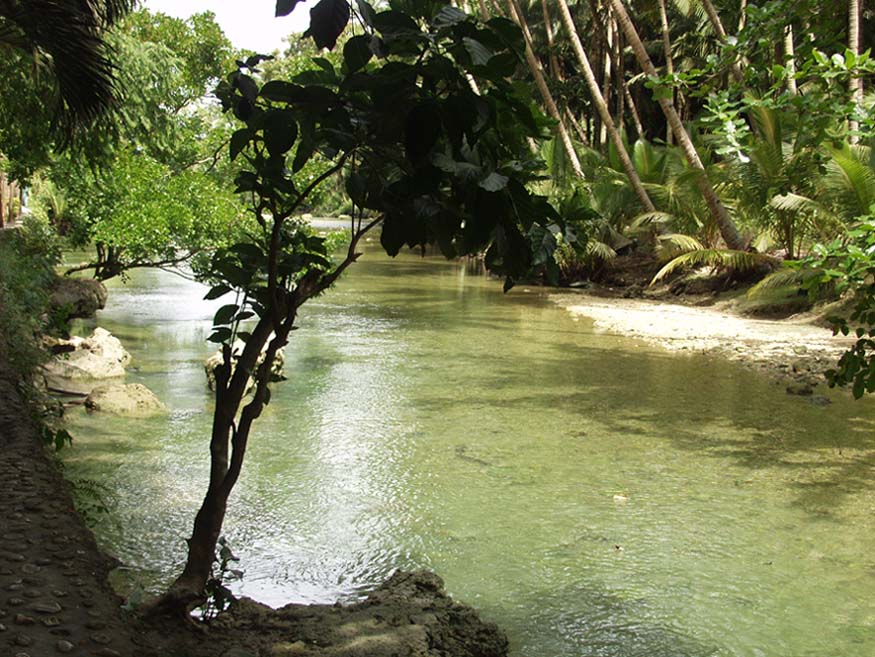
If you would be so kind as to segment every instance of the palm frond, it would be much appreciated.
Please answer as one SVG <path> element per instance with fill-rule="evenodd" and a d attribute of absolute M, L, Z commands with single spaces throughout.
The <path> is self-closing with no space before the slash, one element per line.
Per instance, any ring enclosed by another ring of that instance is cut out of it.
<path fill-rule="evenodd" d="M 675 220 L 675 216 L 671 213 L 660 211 L 653 211 L 639 214 L 633 218 L 630 224 L 630 229 L 637 230 L 656 224 L 666 225 Z"/>
<path fill-rule="evenodd" d="M 761 265 L 775 265 L 780 261 L 776 258 L 763 254 L 744 251 L 717 249 L 703 249 L 688 252 L 677 256 L 665 265 L 653 278 L 649 284 L 653 285 L 674 272 L 682 268 L 703 265 L 728 269 L 740 272 L 749 271 Z"/>
<path fill-rule="evenodd" d="M 769 205 L 778 210 L 796 213 L 806 212 L 813 213 L 820 213 L 828 215 L 832 214 L 824 205 L 815 200 L 808 197 L 793 193 L 777 195 L 770 200 Z"/>
<path fill-rule="evenodd" d="M 658 236 L 659 244 L 660 249 L 672 250 L 676 253 L 683 253 L 705 249 L 699 240 L 692 236 L 680 233 L 675 233 L 671 234 L 663 234 Z"/>
<path fill-rule="evenodd" d="M 58 123 L 69 135 L 77 128 L 91 123 L 115 102 L 113 86 L 115 70 L 111 53 L 103 38 L 103 32 L 136 6 L 136 0 L 108 0 L 84 2 L 80 0 L 31 0 L 27 2 L 0 2 L 0 20 L 5 26 L 4 33 L 17 36 L 15 40 L 10 39 L 7 44 L 33 52 L 50 62 L 57 82 L 58 94 Z"/>

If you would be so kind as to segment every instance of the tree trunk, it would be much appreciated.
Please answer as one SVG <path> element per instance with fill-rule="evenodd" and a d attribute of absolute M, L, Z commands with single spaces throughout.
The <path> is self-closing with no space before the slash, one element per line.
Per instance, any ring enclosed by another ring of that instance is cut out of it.
<path fill-rule="evenodd" d="M 626 174 L 635 192 L 644 208 L 650 212 L 655 211 L 655 207 L 645 189 L 631 160 L 621 137 L 615 126 L 607 105 L 600 91 L 588 58 L 584 50 L 575 26 L 566 0 L 558 0 L 558 4 L 563 23 L 570 37 L 574 51 L 581 67 L 593 101 L 613 143 L 616 148 Z"/>
<path fill-rule="evenodd" d="M 552 21 L 547 2 L 547 0 L 542 0 L 542 10 L 546 36 L 549 52 L 549 62 L 551 75 L 558 80 L 562 79 L 561 73 L 555 51 L 555 45 Z"/>
<path fill-rule="evenodd" d="M 603 33 L 605 37 L 604 40 L 603 65 L 601 85 L 601 97 L 606 106 L 609 107 L 610 103 L 611 77 L 612 69 L 613 33 L 611 26 L 612 14 L 610 6 L 608 6 L 605 20 Z M 606 145 L 609 134 L 609 129 L 607 124 L 605 123 L 603 115 L 599 112 L 602 122 L 600 130 L 599 141 L 600 148 Z"/>
<path fill-rule="evenodd" d="M 665 2 L 665 0 L 658 1 L 662 34 L 663 49 L 666 63 L 666 73 L 671 77 L 674 73 L 674 69 L 671 48 L 670 31 Z M 666 136 L 666 142 L 669 144 L 673 143 L 673 134 L 670 125 L 667 125 Z M 672 103 L 675 103 L 675 90 L 673 84 L 672 89 Z"/>
<path fill-rule="evenodd" d="M 730 249 L 744 250 L 749 246 L 743 238 L 716 193 L 708 178 L 701 160 L 672 103 L 664 98 L 658 98 L 658 102 L 669 123 L 681 149 L 690 166 L 699 172 L 695 180 L 709 208 L 710 213 L 717 226 L 724 241 Z M 639 64 L 647 76 L 656 79 L 658 75 L 632 22 L 621 0 L 611 0 L 619 23 L 638 60 Z"/>
<path fill-rule="evenodd" d="M 784 34 L 784 65 L 786 70 L 787 82 L 787 89 L 789 94 L 794 97 L 798 95 L 798 90 L 795 76 L 796 72 L 795 63 L 794 33 L 792 24 L 788 24 L 785 29 Z"/>
<path fill-rule="evenodd" d="M 725 45 L 728 41 L 728 37 L 718 13 L 710 0 L 702 0 L 707 15 L 721 43 Z M 737 61 L 732 61 L 731 70 L 732 75 L 736 82 L 742 83 L 744 79 L 743 73 Z"/>
<path fill-rule="evenodd" d="M 853 105 L 852 114 L 848 122 L 849 138 L 851 144 L 859 143 L 859 124 L 857 118 L 862 108 L 863 92 L 863 79 L 854 73 L 849 80 L 849 88 Z M 849 0 L 848 43 L 848 48 L 857 58 L 860 53 L 860 16 L 864 0 Z"/>
<path fill-rule="evenodd" d="M 240 474 L 252 424 L 264 408 L 271 366 L 278 350 L 285 344 L 296 314 L 296 307 L 292 305 L 280 327 L 268 316 L 261 318 L 254 329 L 232 372 L 232 356 L 229 344 L 223 346 L 223 364 L 216 369 L 216 398 L 210 447 L 210 473 L 208 489 L 194 522 L 192 534 L 188 542 L 187 560 L 183 571 L 171 586 L 163 601 L 172 611 L 188 613 L 192 608 L 203 601 L 203 593 L 211 575 L 217 542 L 221 533 L 229 496 Z M 251 401 L 245 405 L 236 424 L 235 417 L 244 397 L 251 372 L 256 372 L 256 388 Z M 255 367 L 266 343 L 268 345 L 262 363 Z M 275 329 L 275 336 L 270 340 L 271 332 Z"/>
<path fill-rule="evenodd" d="M 0 228 L 5 227 L 7 221 L 6 210 L 6 196 L 5 192 L 6 182 L 6 174 L 0 171 Z"/>
<path fill-rule="evenodd" d="M 541 64 L 534 53 L 532 36 L 529 30 L 525 17 L 518 5 L 516 0 L 508 0 L 508 5 L 511 15 L 523 31 L 526 43 L 526 59 L 540 93 L 550 115 L 557 123 L 556 128 L 573 170 L 576 177 L 584 178 L 583 170 L 567 129 L 558 108 L 546 82 Z"/>

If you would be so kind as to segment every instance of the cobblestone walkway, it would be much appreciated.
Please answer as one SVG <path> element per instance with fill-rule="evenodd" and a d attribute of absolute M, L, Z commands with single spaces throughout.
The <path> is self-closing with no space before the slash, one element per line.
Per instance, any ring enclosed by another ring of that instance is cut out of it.
<path fill-rule="evenodd" d="M 100 554 L 91 535 L 72 508 L 70 489 L 40 445 L 35 430 L 26 420 L 17 391 L 8 381 L 0 378 L 0 657 L 52 657 L 59 655 L 98 657 L 130 657 L 135 652 L 116 597 L 104 580 L 108 563 Z"/>

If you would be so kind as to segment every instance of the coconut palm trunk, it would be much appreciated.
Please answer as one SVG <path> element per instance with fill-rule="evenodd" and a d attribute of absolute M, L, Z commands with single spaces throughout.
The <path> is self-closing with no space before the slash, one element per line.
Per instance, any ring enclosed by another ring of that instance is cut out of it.
<path fill-rule="evenodd" d="M 863 79 L 854 73 L 849 80 L 849 88 L 853 105 L 852 114 L 848 122 L 848 126 L 850 143 L 855 144 L 859 142 L 859 124 L 857 118 L 861 110 L 863 97 Z M 857 57 L 860 53 L 860 17 L 864 0 L 849 0 L 848 41 L 848 49 Z"/>
<path fill-rule="evenodd" d="M 617 151 L 625 172 L 633 188 L 641 203 L 648 212 L 655 212 L 655 207 L 648 195 L 627 151 L 620 134 L 615 125 L 612 117 L 598 84 L 586 53 L 583 47 L 574 23 L 566 0 L 558 0 L 558 4 L 562 21 L 569 35 L 575 53 L 584 75 L 592 99 L 596 107 L 603 124 L 606 128 L 609 136 Z"/>
<path fill-rule="evenodd" d="M 795 60 L 794 33 L 792 24 L 788 24 L 784 31 L 784 65 L 786 70 L 787 84 L 787 90 L 790 95 L 795 97 L 799 94 L 795 77 L 796 73 Z"/>
<path fill-rule="evenodd" d="M 730 249 L 739 250 L 746 250 L 748 245 L 741 235 L 727 210 L 718 197 L 707 175 L 703 164 L 673 104 L 667 98 L 658 98 L 657 100 L 668 122 L 689 165 L 697 171 L 696 181 L 723 240 Z M 652 79 L 656 79 L 658 74 L 631 19 L 628 14 L 622 0 L 611 0 L 618 21 L 644 73 Z"/>
<path fill-rule="evenodd" d="M 720 18 L 711 0 L 702 0 L 703 6 L 715 32 L 716 32 L 721 43 L 725 45 L 728 41 L 728 36 Z M 735 81 L 741 83 L 744 79 L 744 75 L 737 61 L 733 61 L 731 68 L 731 73 Z"/>
<path fill-rule="evenodd" d="M 523 31 L 526 43 L 526 59 L 530 70 L 550 116 L 557 122 L 556 129 L 575 175 L 579 178 L 584 178 L 583 170 L 562 116 L 545 80 L 543 68 L 534 52 L 532 36 L 525 17 L 516 0 L 508 0 L 508 7 L 511 15 Z"/>
<path fill-rule="evenodd" d="M 665 0 L 659 0 L 658 4 L 659 8 L 663 47 L 664 54 L 666 65 L 666 73 L 671 77 L 674 73 L 674 69 L 671 45 L 670 32 Z M 673 134 L 670 125 L 667 128 L 666 141 L 671 145 L 673 138 Z M 674 102 L 675 93 L 674 87 L 672 90 L 672 102 Z"/>

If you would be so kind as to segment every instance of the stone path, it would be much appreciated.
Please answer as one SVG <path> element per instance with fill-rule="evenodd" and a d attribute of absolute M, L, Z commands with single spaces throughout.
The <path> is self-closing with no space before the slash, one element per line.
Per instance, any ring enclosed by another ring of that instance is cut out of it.
<path fill-rule="evenodd" d="M 99 552 L 91 535 L 73 509 L 69 487 L 41 446 L 34 427 L 29 424 L 18 393 L 9 381 L 0 377 L 0 657 L 53 657 L 60 654 L 78 657 L 130 657 L 135 651 L 120 608 L 120 601 L 108 587 L 105 576 L 110 564 Z"/>

